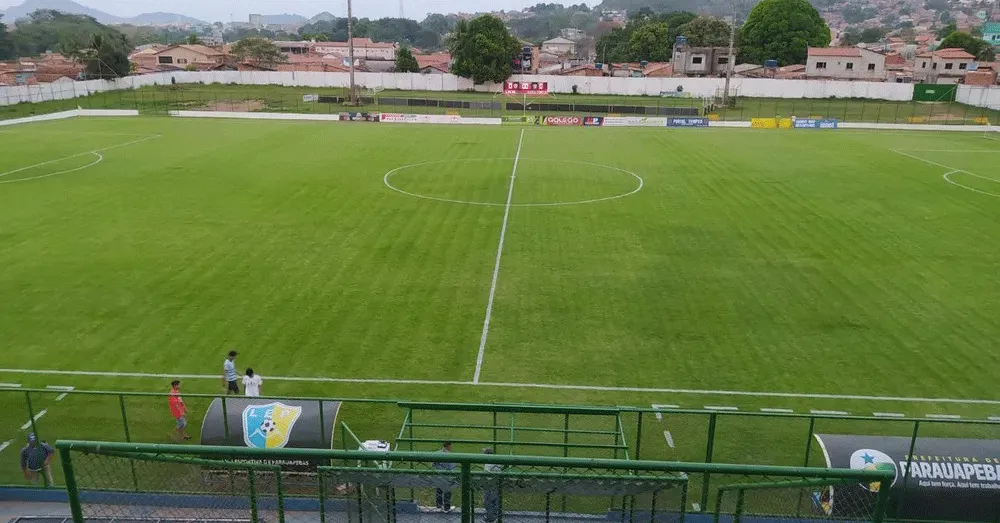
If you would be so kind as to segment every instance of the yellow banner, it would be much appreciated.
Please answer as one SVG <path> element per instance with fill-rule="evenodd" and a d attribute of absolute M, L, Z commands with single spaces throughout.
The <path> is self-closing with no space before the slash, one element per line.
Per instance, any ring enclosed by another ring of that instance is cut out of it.
<path fill-rule="evenodd" d="M 751 127 L 758 129 L 774 129 L 778 128 L 778 120 L 775 118 L 753 118 L 751 121 Z"/>
<path fill-rule="evenodd" d="M 788 118 L 783 118 L 778 120 L 778 128 L 783 129 L 792 129 L 793 127 L 793 120 L 792 120 Z"/>

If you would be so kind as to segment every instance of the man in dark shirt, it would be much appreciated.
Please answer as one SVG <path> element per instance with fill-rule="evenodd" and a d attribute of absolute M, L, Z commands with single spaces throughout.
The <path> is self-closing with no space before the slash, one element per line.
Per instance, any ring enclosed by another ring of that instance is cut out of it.
<path fill-rule="evenodd" d="M 46 485 L 52 485 L 53 481 L 50 466 L 51 460 L 55 453 L 54 449 L 45 442 L 39 442 L 35 434 L 33 433 L 28 435 L 28 445 L 22 448 L 20 456 L 20 463 L 25 479 L 36 485 L 42 472 L 43 474 L 46 481 Z"/>
<path fill-rule="evenodd" d="M 451 504 L 452 494 L 450 488 L 446 490 L 441 488 L 437 488 L 435 500 L 437 509 L 447 513 L 452 511 L 453 508 Z M 434 469 L 445 471 L 452 471 L 458 466 L 454 463 L 444 462 L 436 462 L 432 465 Z M 452 442 L 444 442 L 440 451 L 442 453 L 452 453 Z"/>

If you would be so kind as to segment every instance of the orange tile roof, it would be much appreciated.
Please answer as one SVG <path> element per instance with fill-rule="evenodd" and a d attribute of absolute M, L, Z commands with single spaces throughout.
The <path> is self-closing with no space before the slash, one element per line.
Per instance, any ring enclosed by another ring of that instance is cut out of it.
<path fill-rule="evenodd" d="M 418 65 L 421 69 L 436 64 L 450 64 L 452 57 L 450 53 L 437 53 L 433 54 L 415 54 L 414 57 L 417 61 Z"/>
<path fill-rule="evenodd" d="M 974 55 L 971 54 L 962 49 L 951 48 L 937 50 L 933 54 L 936 56 L 947 59 L 975 59 Z"/>

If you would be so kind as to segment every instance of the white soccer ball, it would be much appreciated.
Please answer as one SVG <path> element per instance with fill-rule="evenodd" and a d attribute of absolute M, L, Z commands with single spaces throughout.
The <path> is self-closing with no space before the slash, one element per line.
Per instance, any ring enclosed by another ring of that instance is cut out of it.
<path fill-rule="evenodd" d="M 261 426 L 261 430 L 265 433 L 270 433 L 276 429 L 276 423 L 271 419 L 265 419 Z"/>

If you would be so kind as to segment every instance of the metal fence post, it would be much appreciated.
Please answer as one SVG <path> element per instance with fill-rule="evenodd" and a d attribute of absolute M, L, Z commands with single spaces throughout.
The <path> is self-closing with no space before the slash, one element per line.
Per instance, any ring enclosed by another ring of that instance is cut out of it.
<path fill-rule="evenodd" d="M 84 518 L 79 496 L 79 492 L 69 448 L 61 448 L 59 450 L 63 468 L 71 512 L 74 523 L 84 523 Z"/>
<path fill-rule="evenodd" d="M 250 501 L 251 523 L 258 523 L 259 519 L 257 503 L 257 498 L 255 482 L 255 472 L 253 468 L 248 468 L 248 478 Z"/>
<path fill-rule="evenodd" d="M 733 523 L 740 523 L 742 516 L 743 509 L 744 505 L 746 489 L 740 489 L 738 492 L 736 506 L 733 519 Z"/>
<path fill-rule="evenodd" d="M 807 438 L 803 467 L 808 467 L 811 455 L 811 447 L 814 433 L 816 417 L 810 416 L 810 420 Z M 804 492 L 800 490 L 798 504 L 796 508 L 796 517 L 800 517 L 801 513 L 802 499 Z"/>
<path fill-rule="evenodd" d="M 705 463 L 711 463 L 713 454 L 715 433 L 716 429 L 717 414 L 712 412 L 709 416 L 708 434 Z M 704 475 L 701 500 L 702 504 L 702 511 L 706 511 L 709 497 L 710 473 L 706 472 Z"/>
<path fill-rule="evenodd" d="M 473 500 L 473 492 L 471 474 L 471 464 L 467 462 L 461 463 L 461 490 L 462 498 L 461 513 L 462 523 L 474 523 L 473 518 L 474 511 Z"/>
<path fill-rule="evenodd" d="M 278 523 L 285 523 L 284 502 L 284 490 L 280 467 L 279 469 L 274 470 L 276 482 L 277 500 Z"/>
<path fill-rule="evenodd" d="M 900 494 L 896 502 L 899 507 L 904 506 L 904 502 L 906 495 L 906 488 L 910 474 L 915 446 L 918 435 L 920 423 L 921 422 L 915 419 L 910 444 L 906 458 L 906 464 L 903 473 L 903 481 L 900 490 Z M 880 499 L 882 493 L 880 487 Z"/>
<path fill-rule="evenodd" d="M 125 402 L 123 394 L 118 394 L 123 424 L 125 439 L 126 442 L 131 442 L 128 420 Z M 134 461 L 130 460 L 129 462 L 133 483 L 134 489 L 137 493 L 139 491 L 139 487 L 137 474 Z"/>
<path fill-rule="evenodd" d="M 881 480 L 874 513 L 872 517 L 872 523 L 882 523 L 885 518 L 885 514 L 888 508 L 888 503 L 891 487 L 891 483 L 887 486 L 886 481 L 882 481 Z"/>
<path fill-rule="evenodd" d="M 319 471 L 317 478 L 318 482 L 319 496 L 318 500 L 320 513 L 319 516 L 320 523 L 326 523 L 326 514 L 325 516 L 326 508 L 326 486 L 323 472 Z"/>

